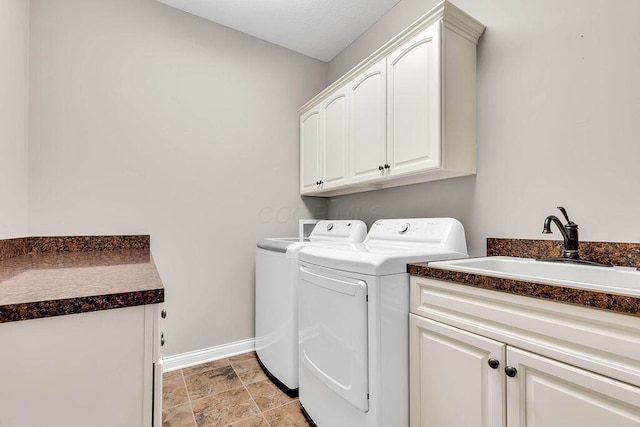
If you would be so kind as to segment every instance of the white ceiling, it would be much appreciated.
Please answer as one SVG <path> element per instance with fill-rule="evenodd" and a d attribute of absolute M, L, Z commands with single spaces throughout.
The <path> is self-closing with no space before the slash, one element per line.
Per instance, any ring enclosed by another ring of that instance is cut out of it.
<path fill-rule="evenodd" d="M 168 5 L 253 36 L 326 62 L 331 60 L 396 4 L 400 0 L 157 0 Z"/>

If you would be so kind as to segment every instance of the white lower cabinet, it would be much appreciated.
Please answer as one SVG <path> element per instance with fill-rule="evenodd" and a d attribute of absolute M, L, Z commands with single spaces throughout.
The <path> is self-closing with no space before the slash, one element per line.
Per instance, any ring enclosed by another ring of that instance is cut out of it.
<path fill-rule="evenodd" d="M 0 427 L 62 426 L 77 427 L 149 427 L 161 425 L 162 367 L 160 355 L 159 305 L 148 305 L 12 322 L 0 324 Z"/>
<path fill-rule="evenodd" d="M 511 427 L 547 427 L 570 426 L 611 427 L 640 427 L 640 388 L 617 381 L 519 349 L 507 347 L 507 364 L 517 371 L 514 378 L 507 378 L 507 425 Z"/>
<path fill-rule="evenodd" d="M 503 366 L 506 346 L 504 344 L 411 314 L 410 319 L 410 414 L 411 426 L 425 426 L 469 427 L 474 426 L 495 427 L 504 425 L 504 375 L 499 368 L 494 370 L 488 366 L 489 360 Z"/>
<path fill-rule="evenodd" d="M 513 295 L 412 276 L 410 327 L 410 427 L 623 427 L 640 426 L 640 318 Z"/>

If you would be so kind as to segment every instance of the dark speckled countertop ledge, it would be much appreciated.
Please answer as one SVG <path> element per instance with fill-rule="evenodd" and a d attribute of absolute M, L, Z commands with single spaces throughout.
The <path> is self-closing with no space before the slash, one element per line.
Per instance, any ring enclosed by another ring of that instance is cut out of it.
<path fill-rule="evenodd" d="M 589 307 L 631 315 L 640 316 L 640 298 L 628 295 L 605 293 L 550 284 L 544 284 L 513 279 L 455 271 L 446 269 L 429 267 L 428 263 L 408 264 L 407 270 L 409 274 L 424 277 L 491 290 L 500 291 L 519 295 Z M 633 266 L 640 265 L 640 243 L 581 242 L 581 257 L 594 261 L 624 266 Z M 510 256 L 530 258 L 558 256 L 560 243 L 555 241 L 514 239 L 493 239 L 488 239 L 487 254 L 491 256 Z"/>
<path fill-rule="evenodd" d="M 85 236 L 79 237 L 33 237 L 0 241 L 0 323 L 150 304 L 164 302 L 164 288 L 149 249 L 149 236 Z"/>

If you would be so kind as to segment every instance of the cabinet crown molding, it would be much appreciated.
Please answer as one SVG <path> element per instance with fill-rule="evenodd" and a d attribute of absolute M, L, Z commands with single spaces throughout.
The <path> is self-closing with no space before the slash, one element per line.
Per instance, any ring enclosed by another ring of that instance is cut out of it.
<path fill-rule="evenodd" d="M 390 40 L 329 86 L 298 109 L 298 115 L 303 114 L 324 98 L 348 81 L 356 75 L 383 58 L 403 42 L 425 28 L 438 21 L 442 21 L 448 28 L 477 45 L 478 40 L 487 27 L 448 1 L 446 0 L 440 3 Z"/>

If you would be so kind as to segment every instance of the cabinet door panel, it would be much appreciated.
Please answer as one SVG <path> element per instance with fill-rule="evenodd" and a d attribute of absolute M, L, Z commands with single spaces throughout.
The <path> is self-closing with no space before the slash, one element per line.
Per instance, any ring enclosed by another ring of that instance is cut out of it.
<path fill-rule="evenodd" d="M 507 351 L 508 364 L 518 369 L 516 377 L 507 379 L 507 408 L 508 426 L 513 427 L 548 427 L 571 426 L 608 427 L 636 427 L 640 425 L 640 388 L 616 381 L 590 372 L 521 350 L 509 347 Z"/>
<path fill-rule="evenodd" d="M 390 167 L 389 176 L 413 173 L 440 167 L 441 163 L 440 130 L 441 113 L 440 98 L 440 25 L 433 25 L 401 46 L 388 56 L 388 124 L 387 157 Z"/>
<path fill-rule="evenodd" d="M 504 426 L 504 375 L 502 370 L 504 358 L 505 345 L 501 343 L 421 317 L 410 314 L 410 407 L 411 427 L 431 427 L 436 426 L 459 427 L 497 427 Z M 491 357 L 501 363 L 498 369 L 489 368 L 488 361 Z"/>
<path fill-rule="evenodd" d="M 317 186 L 316 182 L 320 179 L 320 152 L 321 148 L 320 143 L 320 110 L 314 110 L 301 117 L 300 121 L 301 143 L 301 192 L 308 192 L 316 190 Z"/>
<path fill-rule="evenodd" d="M 323 122 L 324 170 L 320 178 L 324 183 L 321 188 L 327 189 L 344 183 L 346 179 L 347 151 L 347 102 L 346 91 L 342 90 L 332 96 L 323 106 Z"/>
<path fill-rule="evenodd" d="M 152 359 L 145 351 L 145 306 L 116 309 L 5 323 L 0 324 L 1 359 L 0 368 L 0 427 L 62 426 L 85 425 L 94 427 L 151 426 L 150 410 L 151 384 L 146 373 L 152 373 Z"/>
<path fill-rule="evenodd" d="M 383 166 L 386 162 L 386 60 L 383 59 L 365 71 L 350 85 L 351 139 L 351 177 L 353 182 L 371 181 L 381 179 L 385 176 L 385 170 L 380 171 L 378 166 Z"/>

